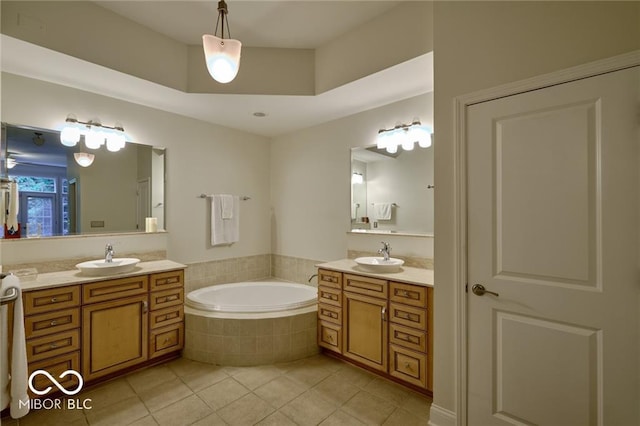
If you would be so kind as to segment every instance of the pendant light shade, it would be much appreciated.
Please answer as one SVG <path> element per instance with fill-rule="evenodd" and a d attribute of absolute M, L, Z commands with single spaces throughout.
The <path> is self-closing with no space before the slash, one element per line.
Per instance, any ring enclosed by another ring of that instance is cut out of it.
<path fill-rule="evenodd" d="M 213 79 L 221 83 L 230 83 L 236 76 L 239 69 L 241 50 L 241 42 L 233 39 L 224 39 L 211 35 L 203 35 L 203 46 L 207 68 L 209 73 Z"/>
<path fill-rule="evenodd" d="M 77 152 L 79 153 L 74 153 L 74 156 L 76 163 L 82 167 L 86 167 L 90 166 L 93 162 L 95 158 L 95 155 L 93 154 L 82 152 Z"/>
<path fill-rule="evenodd" d="M 228 13 L 226 2 L 223 0 L 218 1 L 218 16 L 214 35 L 207 34 L 203 35 L 203 46 L 206 65 L 209 73 L 213 79 L 221 83 L 229 83 L 235 78 L 238 72 L 239 68 L 241 52 L 241 42 L 237 40 L 231 39 L 227 17 Z M 225 23 L 226 25 L 229 38 L 224 38 Z M 218 25 L 221 24 L 221 28 L 220 37 L 218 37 Z"/>

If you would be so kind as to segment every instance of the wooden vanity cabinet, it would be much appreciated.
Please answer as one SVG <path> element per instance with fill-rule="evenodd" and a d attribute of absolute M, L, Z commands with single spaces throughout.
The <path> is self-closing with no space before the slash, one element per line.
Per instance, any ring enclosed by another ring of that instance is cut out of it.
<path fill-rule="evenodd" d="M 317 341 L 319 346 L 337 353 L 342 353 L 342 323 L 343 319 L 342 298 L 342 273 L 320 269 L 318 272 L 318 320 L 317 329 L 318 337 Z"/>
<path fill-rule="evenodd" d="M 80 285 L 40 290 L 23 293 L 24 320 L 28 367 L 28 374 L 40 369 L 48 371 L 52 376 L 57 377 L 66 370 L 73 369 L 80 372 L 80 307 L 81 301 Z M 74 375 L 69 375 L 60 380 L 61 385 L 73 389 L 78 383 L 78 379 Z M 35 375 L 34 382 L 36 389 L 43 389 L 49 386 L 48 379 L 42 375 Z M 31 397 L 36 396 L 30 392 Z"/>
<path fill-rule="evenodd" d="M 180 269 L 166 272 L 97 281 L 89 283 L 23 292 L 24 317 L 29 373 L 41 368 L 57 378 L 63 372 L 70 369 L 80 372 L 85 382 L 117 374 L 178 353 L 184 347 L 184 270 Z M 46 388 L 49 384 L 45 376 L 39 375 L 33 380 L 37 388 Z M 75 375 L 68 375 L 61 384 L 68 388 L 74 388 Z"/>
<path fill-rule="evenodd" d="M 319 269 L 318 308 L 318 345 L 332 351 L 341 358 L 379 372 L 383 376 L 405 383 L 418 390 L 432 391 L 433 340 L 432 315 L 433 289 L 429 287 L 334 271 Z M 334 341 L 341 336 L 341 345 Z"/>
<path fill-rule="evenodd" d="M 354 275 L 344 274 L 343 309 L 344 320 L 343 341 L 343 356 L 352 359 L 377 370 L 387 371 L 388 336 L 387 317 L 387 281 Z"/>
<path fill-rule="evenodd" d="M 149 359 L 154 358 L 174 352 L 182 349 L 184 345 L 184 270 L 178 270 L 150 275 L 150 313 L 149 326 L 150 330 L 149 343 Z"/>
<path fill-rule="evenodd" d="M 389 368 L 390 375 L 421 387 L 427 387 L 427 380 L 431 375 L 428 370 L 427 353 L 427 309 L 428 291 L 427 287 L 420 287 L 391 281 L 389 330 L 390 336 L 389 355 L 390 359 Z"/>
<path fill-rule="evenodd" d="M 146 361 L 148 357 L 148 305 L 149 277 L 144 275 L 92 283 L 83 285 L 84 302 L 83 311 L 83 339 L 82 376 L 87 381 L 101 377 Z"/>

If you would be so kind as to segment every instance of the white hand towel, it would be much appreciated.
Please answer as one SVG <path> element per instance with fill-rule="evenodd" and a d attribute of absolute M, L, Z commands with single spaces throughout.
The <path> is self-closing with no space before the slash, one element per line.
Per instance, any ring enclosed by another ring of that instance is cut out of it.
<path fill-rule="evenodd" d="M 7 229 L 10 230 L 13 228 L 14 232 L 18 230 L 18 222 L 19 204 L 18 193 L 19 195 L 18 184 L 15 182 L 13 182 L 9 184 L 10 186 L 10 190 L 7 221 Z"/>
<path fill-rule="evenodd" d="M 234 199 L 233 195 L 225 194 L 220 194 L 221 206 L 221 216 L 223 220 L 233 219 Z"/>
<path fill-rule="evenodd" d="M 392 212 L 392 203 L 374 203 L 374 215 L 377 220 L 390 220 Z"/>
<path fill-rule="evenodd" d="M 222 195 L 212 195 L 211 214 L 211 242 L 212 246 L 227 245 L 239 241 L 239 196 L 232 196 L 233 198 L 231 218 L 227 219 L 222 218 Z"/>
<path fill-rule="evenodd" d="M 24 317 L 19 278 L 14 275 L 9 275 L 3 279 L 0 288 L 1 295 L 8 289 L 15 288 L 19 294 L 14 304 L 13 331 L 10 377 L 10 386 L 9 390 L 10 398 L 10 413 L 11 417 L 16 419 L 25 416 L 29 411 L 29 397 L 27 393 L 28 383 L 28 372 L 26 350 L 26 343 L 24 325 Z M 3 327 L 3 335 L 1 341 L 2 351 L 0 356 L 5 357 L 7 354 L 8 337 Z M 2 397 L 5 398 L 6 381 L 7 369 L 5 369 L 0 381 L 2 386 Z M 3 406 L 5 402 L 3 399 Z"/>

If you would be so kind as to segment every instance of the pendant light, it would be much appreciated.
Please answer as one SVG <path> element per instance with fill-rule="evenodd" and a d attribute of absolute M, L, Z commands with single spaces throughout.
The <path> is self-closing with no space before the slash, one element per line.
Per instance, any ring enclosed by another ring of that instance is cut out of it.
<path fill-rule="evenodd" d="M 241 50 L 241 42 L 238 40 L 231 39 L 227 17 L 228 11 L 226 2 L 223 0 L 218 1 L 218 17 L 215 30 L 214 35 L 207 34 L 203 35 L 203 43 L 206 65 L 209 72 L 213 79 L 221 83 L 230 83 L 236 76 L 239 69 Z M 224 38 L 225 21 L 227 25 L 228 39 Z M 217 36 L 218 26 L 221 22 L 221 30 L 220 37 Z"/>

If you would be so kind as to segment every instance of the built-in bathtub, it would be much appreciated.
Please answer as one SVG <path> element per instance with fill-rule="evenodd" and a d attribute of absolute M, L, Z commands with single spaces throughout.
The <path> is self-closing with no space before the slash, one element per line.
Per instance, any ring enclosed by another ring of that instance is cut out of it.
<path fill-rule="evenodd" d="M 259 281 L 216 285 L 203 288 L 188 293 L 185 303 L 185 345 L 183 356 L 188 359 L 220 365 L 237 366 L 258 365 L 292 361 L 319 353 L 317 342 L 317 288 L 307 285 L 273 281 Z"/>

